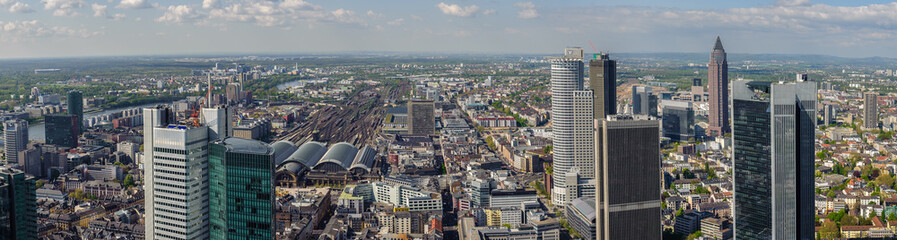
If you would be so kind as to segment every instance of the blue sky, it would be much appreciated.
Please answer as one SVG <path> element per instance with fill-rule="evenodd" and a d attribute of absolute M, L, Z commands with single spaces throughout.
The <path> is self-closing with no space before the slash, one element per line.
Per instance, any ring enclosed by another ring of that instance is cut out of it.
<path fill-rule="evenodd" d="M 820 54 L 851 57 L 897 57 L 897 3 L 884 1 L 784 0 L 744 0 L 740 1 L 688 0 L 571 1 L 429 0 L 402 1 L 394 0 L 194 0 L 187 1 L 141 0 L 0 0 L 0 58 L 232 53 L 316 53 L 366 51 L 386 51 L 442 53 L 559 53 L 564 46 L 581 46 L 589 50 L 589 40 L 601 51 L 618 52 L 709 52 L 716 36 L 720 35 L 728 52 L 744 53 Z"/>

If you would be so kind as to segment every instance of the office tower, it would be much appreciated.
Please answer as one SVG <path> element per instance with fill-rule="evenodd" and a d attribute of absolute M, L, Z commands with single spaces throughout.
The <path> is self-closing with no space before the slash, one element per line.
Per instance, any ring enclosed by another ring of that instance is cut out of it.
<path fill-rule="evenodd" d="M 38 239 L 37 229 L 38 230 L 36 198 L 36 186 L 34 178 L 26 175 L 22 172 L 18 170 L 9 168 L 0 168 L 0 239 Z"/>
<path fill-rule="evenodd" d="M 159 106 L 144 109 L 144 147 L 145 235 L 147 239 L 209 239 L 209 234 L 208 153 L 208 126 L 180 125 L 174 121 L 175 113 L 167 106 Z"/>
<path fill-rule="evenodd" d="M 225 90 L 225 95 L 228 102 L 229 103 L 239 103 L 243 101 L 243 96 L 242 85 L 239 83 L 230 83 L 226 85 Z"/>
<path fill-rule="evenodd" d="M 824 107 L 824 125 L 828 126 L 834 123 L 836 118 L 837 118 L 836 113 L 837 115 L 834 105 L 830 104 L 825 104 Z"/>
<path fill-rule="evenodd" d="M 651 87 L 637 86 L 632 86 L 632 114 L 639 114 L 644 115 L 657 116 L 657 96 L 653 95 Z"/>
<path fill-rule="evenodd" d="M 226 138 L 211 143 L 209 156 L 210 204 L 211 239 L 215 240 L 234 239 L 274 239 L 275 235 L 274 213 L 275 209 L 274 173 L 275 162 L 274 148 L 262 141 L 238 138 Z"/>
<path fill-rule="evenodd" d="M 575 199 L 566 207 L 565 216 L 570 226 L 585 239 L 595 239 L 596 230 L 595 221 L 596 215 L 594 198 L 583 197 Z"/>
<path fill-rule="evenodd" d="M 583 68 L 584 64 L 582 60 L 583 52 L 581 48 L 566 48 L 564 57 L 557 57 L 549 58 L 551 69 L 551 92 L 552 96 L 551 121 L 553 132 L 553 174 L 552 201 L 557 205 L 563 206 L 580 196 L 579 182 L 594 178 L 595 173 L 594 169 L 592 148 L 593 140 L 591 121 L 594 117 L 593 112 L 593 91 L 584 88 Z"/>
<path fill-rule="evenodd" d="M 653 117 L 642 115 L 627 116 L 623 115 L 613 115 L 604 120 L 594 120 L 594 127 L 596 160 L 594 161 L 597 177 L 595 198 L 596 220 L 596 240 L 624 239 L 661 240 L 661 232 L 661 198 L 659 193 L 661 189 L 660 126 L 660 122 Z"/>
<path fill-rule="evenodd" d="M 877 99 L 878 95 L 877 93 L 864 93 L 864 113 L 863 120 L 864 122 L 863 127 L 866 129 L 877 129 L 879 120 L 879 112 Z"/>
<path fill-rule="evenodd" d="M 808 75 L 808 74 L 803 73 L 799 73 L 797 74 L 796 75 L 796 79 L 794 79 L 798 82 L 802 82 L 807 81 L 809 80 Z"/>
<path fill-rule="evenodd" d="M 435 134 L 435 106 L 433 100 L 410 100 L 407 104 L 409 118 L 408 125 L 408 130 L 410 135 L 430 135 Z"/>
<path fill-rule="evenodd" d="M 232 108 L 229 108 L 225 106 L 215 106 L 217 107 L 203 108 L 202 111 L 202 116 L 204 124 L 209 127 L 209 139 L 213 141 L 216 140 L 222 140 L 227 137 L 233 136 L 234 124 L 234 119 L 235 115 Z"/>
<path fill-rule="evenodd" d="M 83 115 L 83 100 L 82 93 L 76 90 L 68 91 L 67 98 L 67 113 L 70 114 L 76 115 L 79 125 L 83 125 L 84 118 Z M 79 128 L 79 135 L 82 129 Z"/>
<path fill-rule="evenodd" d="M 729 120 L 729 105 L 728 72 L 727 55 L 718 36 L 716 42 L 713 48 L 708 66 L 708 86 L 710 107 L 709 108 L 709 120 L 708 135 L 713 136 L 719 136 L 730 131 Z"/>
<path fill-rule="evenodd" d="M 663 109 L 662 128 L 664 137 L 670 138 L 673 141 L 687 141 L 694 137 L 694 110 L 691 102 L 681 101 L 669 101 L 663 101 Z"/>
<path fill-rule="evenodd" d="M 8 120 L 4 122 L 4 150 L 6 157 L 6 162 L 11 164 L 12 163 L 19 163 L 18 154 L 19 152 L 25 150 L 28 142 L 28 122 L 21 119 L 16 119 L 12 120 Z"/>
<path fill-rule="evenodd" d="M 816 87 L 814 82 L 781 83 L 773 84 L 766 82 L 734 81 L 733 86 L 733 131 L 732 138 L 734 146 L 733 156 L 734 168 L 734 234 L 736 239 L 814 239 L 814 135 L 816 119 Z"/>
<path fill-rule="evenodd" d="M 593 92 L 593 113 L 595 119 L 602 119 L 606 116 L 616 114 L 617 107 L 616 104 L 616 60 L 610 60 L 608 54 L 599 54 L 596 59 L 589 60 L 589 87 Z"/>
<path fill-rule="evenodd" d="M 698 78 L 694 78 L 693 81 L 693 85 L 691 86 L 703 86 L 702 81 L 702 79 Z"/>
<path fill-rule="evenodd" d="M 52 144 L 69 148 L 74 148 L 78 146 L 78 141 L 81 125 L 78 120 L 78 116 L 73 114 L 53 114 L 45 116 L 45 126 L 46 130 L 45 137 L 46 144 Z"/>

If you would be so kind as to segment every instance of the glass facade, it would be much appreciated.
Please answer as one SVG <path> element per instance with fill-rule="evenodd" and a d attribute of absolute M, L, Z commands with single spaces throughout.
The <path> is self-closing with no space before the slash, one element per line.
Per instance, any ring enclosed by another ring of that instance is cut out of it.
<path fill-rule="evenodd" d="M 230 138 L 211 144 L 209 161 L 210 175 L 211 239 L 274 239 L 274 187 L 273 183 L 274 157 L 273 148 L 264 143 L 252 140 L 233 138 Z M 246 144 L 265 147 L 264 152 L 257 149 L 247 149 Z"/>
<path fill-rule="evenodd" d="M 20 240 L 37 239 L 37 227 L 36 187 L 34 178 L 26 176 L 24 173 L 10 169 L 0 169 L 0 239 Z"/>
<path fill-rule="evenodd" d="M 740 238 L 749 239 L 757 239 L 764 236 L 768 238 L 771 233 L 771 193 L 770 116 L 768 112 L 769 103 L 760 101 L 740 100 L 735 99 L 733 103 L 733 134 L 734 147 L 733 151 L 734 161 L 734 176 L 735 202 L 736 206 L 734 216 L 739 225 L 735 230 Z"/>
<path fill-rule="evenodd" d="M 54 114 L 45 116 L 46 129 L 49 130 L 45 132 L 46 143 L 72 148 L 78 147 L 78 138 L 80 131 L 80 125 L 78 121 L 77 115 L 69 114 Z"/>

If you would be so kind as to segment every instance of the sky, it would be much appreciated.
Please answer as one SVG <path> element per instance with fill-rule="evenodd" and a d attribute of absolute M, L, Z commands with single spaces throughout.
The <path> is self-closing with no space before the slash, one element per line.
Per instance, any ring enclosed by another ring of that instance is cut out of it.
<path fill-rule="evenodd" d="M 745 0 L 733 1 L 711 0 L 630 0 L 626 1 L 584 0 L 520 1 L 484 0 L 169 0 L 0 0 L 0 58 L 40 58 L 100 56 L 234 54 L 302 54 L 380 52 L 491 54 L 561 54 L 564 47 L 579 46 L 590 51 L 613 52 L 641 53 L 662 52 L 710 52 L 716 36 L 720 36 L 727 52 L 762 54 L 817 54 L 847 57 L 897 57 L 897 2 L 856 0 Z"/>

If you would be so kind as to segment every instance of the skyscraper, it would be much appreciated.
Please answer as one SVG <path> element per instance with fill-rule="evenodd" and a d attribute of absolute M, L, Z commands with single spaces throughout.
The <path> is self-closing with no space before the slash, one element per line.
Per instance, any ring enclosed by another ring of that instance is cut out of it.
<path fill-rule="evenodd" d="M 579 197 L 581 191 L 579 183 L 593 179 L 595 175 L 593 155 L 593 145 L 592 122 L 594 117 L 593 112 L 593 91 L 584 88 L 583 63 L 583 51 L 579 48 L 566 48 L 564 57 L 557 57 L 549 58 L 551 69 L 551 92 L 552 96 L 551 119 L 553 134 L 553 176 L 552 201 L 557 205 L 565 205 L 574 199 Z"/>
<path fill-rule="evenodd" d="M 666 100 L 663 103 L 663 109 L 662 128 L 664 137 L 670 138 L 673 141 L 689 141 L 689 139 L 694 137 L 694 110 L 691 102 Z"/>
<path fill-rule="evenodd" d="M 47 130 L 45 134 L 45 140 L 47 144 L 52 144 L 69 148 L 74 148 L 78 146 L 78 141 L 81 125 L 78 120 L 78 116 L 73 114 L 52 114 L 45 116 L 45 127 Z"/>
<path fill-rule="evenodd" d="M 230 83 L 226 85 L 225 90 L 225 95 L 228 103 L 229 103 L 233 104 L 242 102 L 243 100 L 244 95 L 242 89 L 242 85 L 239 83 Z"/>
<path fill-rule="evenodd" d="M 70 114 L 76 115 L 79 125 L 83 125 L 84 118 L 83 117 L 83 100 L 82 93 L 76 90 L 68 91 L 67 98 L 67 113 Z M 78 128 L 80 134 L 82 129 Z"/>
<path fill-rule="evenodd" d="M 202 115 L 203 121 L 209 128 L 209 138 L 211 141 L 218 140 L 222 140 L 227 137 L 233 136 L 234 125 L 234 116 L 233 108 L 229 108 L 224 106 L 216 106 L 218 107 L 202 108 Z"/>
<path fill-rule="evenodd" d="M 659 121 L 650 116 L 640 115 L 629 116 L 615 115 L 603 120 L 594 120 L 594 128 L 596 158 L 593 162 L 597 171 L 595 200 L 596 222 L 596 239 L 603 240 L 622 239 L 661 240 L 661 235 L 661 197 L 658 193 L 661 189 L 660 181 L 661 171 Z"/>
<path fill-rule="evenodd" d="M 6 163 L 19 163 L 18 153 L 26 149 L 28 141 L 28 122 L 21 119 L 15 119 L 13 120 L 8 120 L 4 122 L 4 151 L 6 155 Z"/>
<path fill-rule="evenodd" d="M 36 198 L 36 186 L 34 178 L 26 175 L 22 172 L 18 170 L 9 168 L 0 168 L 0 239 L 38 239 L 37 229 L 38 230 Z"/>
<path fill-rule="evenodd" d="M 724 134 L 730 132 L 729 117 L 729 105 L 728 72 L 727 55 L 718 36 L 716 42 L 711 53 L 710 60 L 708 67 L 708 86 L 710 107 L 709 108 L 709 124 L 708 131 L 710 136 L 719 136 Z"/>
<path fill-rule="evenodd" d="M 147 239 L 209 239 L 209 205 L 208 161 L 209 129 L 205 126 L 181 125 L 174 121 L 175 114 L 167 105 L 144 109 L 144 150 L 145 234 Z"/>
<path fill-rule="evenodd" d="M 407 103 L 408 113 L 408 124 L 409 134 L 414 135 L 430 135 L 435 134 L 435 106 L 433 100 L 412 100 Z"/>
<path fill-rule="evenodd" d="M 828 126 L 834 123 L 836 118 L 837 118 L 836 114 L 837 115 L 834 104 L 825 104 L 824 107 L 824 118 L 823 116 L 824 121 L 824 125 Z"/>
<path fill-rule="evenodd" d="M 632 86 L 632 114 L 637 114 L 648 115 L 656 117 L 657 115 L 657 96 L 653 95 L 651 87 L 639 86 Z"/>
<path fill-rule="evenodd" d="M 616 60 L 610 60 L 608 54 L 599 54 L 596 58 L 589 61 L 589 87 L 593 92 L 593 113 L 595 119 L 602 119 L 606 116 L 616 114 Z"/>
<path fill-rule="evenodd" d="M 733 157 L 734 161 L 734 238 L 739 239 L 814 239 L 814 135 L 816 119 L 816 87 L 814 82 L 781 83 L 773 84 L 766 82 L 734 81 L 733 86 L 733 114 L 734 124 L 732 137 L 734 146 Z"/>
<path fill-rule="evenodd" d="M 212 143 L 210 147 L 209 163 L 211 239 L 217 240 L 232 239 L 251 239 L 266 240 L 275 238 L 274 210 L 275 193 L 273 180 L 275 159 L 274 148 L 267 144 L 256 140 L 237 138 L 226 138 Z"/>
<path fill-rule="evenodd" d="M 877 129 L 879 120 L 879 112 L 877 99 L 878 95 L 877 93 L 864 93 L 864 114 L 863 118 L 864 122 L 863 127 L 866 129 Z"/>

